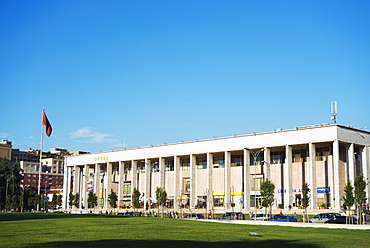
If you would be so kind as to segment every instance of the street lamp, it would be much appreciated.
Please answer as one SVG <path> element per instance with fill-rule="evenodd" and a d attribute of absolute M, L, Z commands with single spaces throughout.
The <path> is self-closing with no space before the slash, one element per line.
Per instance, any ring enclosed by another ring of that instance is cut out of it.
<path fill-rule="evenodd" d="M 256 172 L 256 164 L 255 164 L 259 155 L 264 150 L 263 148 L 256 151 L 252 150 L 248 148 L 243 148 L 248 151 L 252 154 L 253 158 L 253 163 L 255 171 L 254 176 L 255 177 L 257 173 Z M 256 182 L 255 178 L 253 178 L 254 186 L 254 191 L 255 195 L 254 199 L 255 203 L 255 222 L 257 219 L 257 202 L 256 197 L 257 199 L 256 186 Z"/>

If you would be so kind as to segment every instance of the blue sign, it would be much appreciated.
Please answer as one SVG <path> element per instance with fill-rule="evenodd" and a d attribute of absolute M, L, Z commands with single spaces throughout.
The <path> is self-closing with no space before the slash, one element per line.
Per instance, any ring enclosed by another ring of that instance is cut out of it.
<path fill-rule="evenodd" d="M 330 187 L 317 187 L 317 193 L 330 193 Z"/>

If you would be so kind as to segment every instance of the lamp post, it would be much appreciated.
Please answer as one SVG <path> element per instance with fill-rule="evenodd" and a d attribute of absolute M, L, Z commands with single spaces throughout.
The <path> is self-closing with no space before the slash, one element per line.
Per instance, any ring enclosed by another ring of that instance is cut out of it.
<path fill-rule="evenodd" d="M 259 155 L 264 150 L 263 148 L 256 151 L 254 151 L 248 148 L 243 148 L 248 151 L 252 154 L 253 158 L 253 163 L 255 171 L 254 176 L 255 177 L 257 173 L 256 172 L 256 164 L 255 164 Z M 254 196 L 255 206 L 255 221 L 257 220 L 256 215 L 257 217 L 257 202 L 256 197 L 257 199 L 256 186 L 256 182 L 255 178 L 253 178 L 254 186 L 254 190 L 255 198 Z"/>

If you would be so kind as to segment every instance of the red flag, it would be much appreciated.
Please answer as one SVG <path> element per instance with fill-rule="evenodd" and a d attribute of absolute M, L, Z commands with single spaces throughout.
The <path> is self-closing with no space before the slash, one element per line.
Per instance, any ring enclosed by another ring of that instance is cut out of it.
<path fill-rule="evenodd" d="M 53 129 L 52 128 L 52 127 L 48 119 L 44 110 L 43 109 L 42 125 L 45 125 L 46 127 L 46 134 L 49 138 L 51 134 Z"/>

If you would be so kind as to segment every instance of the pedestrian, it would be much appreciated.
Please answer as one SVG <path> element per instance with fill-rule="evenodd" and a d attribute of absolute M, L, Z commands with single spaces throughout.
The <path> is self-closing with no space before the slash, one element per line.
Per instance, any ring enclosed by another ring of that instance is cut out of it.
<path fill-rule="evenodd" d="M 283 213 L 281 209 L 280 211 L 280 215 L 284 214 Z"/>

